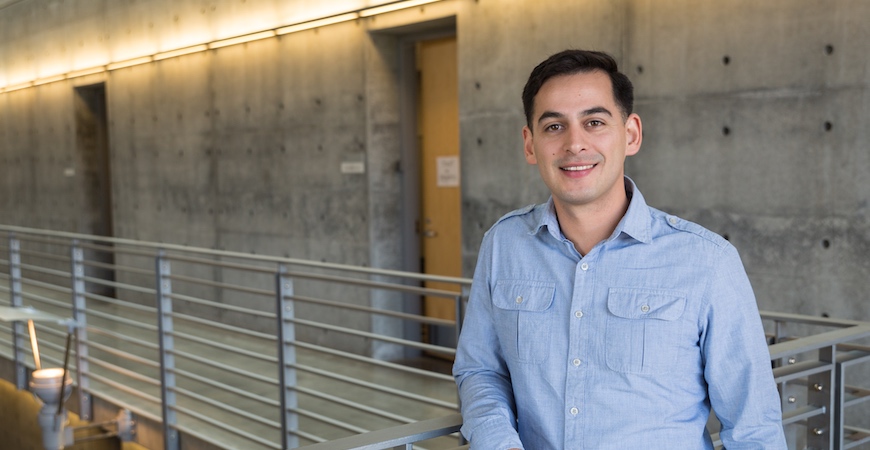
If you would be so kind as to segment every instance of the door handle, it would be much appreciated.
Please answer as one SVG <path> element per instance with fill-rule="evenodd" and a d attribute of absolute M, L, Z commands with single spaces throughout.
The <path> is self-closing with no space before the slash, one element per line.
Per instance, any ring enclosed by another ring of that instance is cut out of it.
<path fill-rule="evenodd" d="M 427 238 L 433 238 L 437 236 L 437 232 L 433 230 L 429 229 L 427 229 L 423 231 L 423 236 Z"/>

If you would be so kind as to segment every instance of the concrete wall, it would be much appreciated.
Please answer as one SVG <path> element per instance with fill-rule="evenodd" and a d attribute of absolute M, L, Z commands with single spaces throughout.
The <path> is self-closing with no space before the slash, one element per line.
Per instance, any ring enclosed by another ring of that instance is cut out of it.
<path fill-rule="evenodd" d="M 481 235 L 501 214 L 522 205 L 546 200 L 546 189 L 522 158 L 520 90 L 531 68 L 547 55 L 567 47 L 597 48 L 613 53 L 636 84 L 637 110 L 645 122 L 643 150 L 626 167 L 652 205 L 683 215 L 729 237 L 742 253 L 763 308 L 870 320 L 870 307 L 863 300 L 870 277 L 867 176 L 870 171 L 866 118 L 870 105 L 867 48 L 870 3 L 853 0 L 724 1 L 666 0 L 575 1 L 452 0 L 430 6 L 0 94 L 0 222 L 63 230 L 88 231 L 79 212 L 86 203 L 81 178 L 68 172 L 76 167 L 73 87 L 106 82 L 112 170 L 114 232 L 115 236 L 391 268 L 404 267 L 401 244 L 402 128 L 400 44 L 404 36 L 427 28 L 402 28 L 455 15 L 459 47 L 463 206 L 463 272 L 470 276 Z M 25 0 L 0 7 L 0 86 L 367 6 L 364 1 L 307 2 L 303 1 Z M 366 174 L 340 174 L 341 162 L 366 162 Z"/>

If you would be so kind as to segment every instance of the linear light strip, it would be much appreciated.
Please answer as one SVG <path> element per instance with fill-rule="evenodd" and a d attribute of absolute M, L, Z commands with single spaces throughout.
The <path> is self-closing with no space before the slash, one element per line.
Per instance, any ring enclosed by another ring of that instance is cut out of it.
<path fill-rule="evenodd" d="M 399 1 L 385 5 L 372 7 L 364 9 L 359 12 L 360 17 L 366 17 L 395 11 L 433 3 L 440 0 L 406 0 L 404 1 Z"/>
<path fill-rule="evenodd" d="M 161 52 L 151 55 L 139 57 L 117 62 L 112 62 L 105 65 L 73 71 L 67 73 L 42 78 L 10 86 L 0 87 L 0 93 L 5 93 L 59 81 L 101 73 L 186 55 L 269 38 L 321 27 L 386 13 L 433 3 L 443 0 L 401 0 L 386 4 L 334 15 L 262 31 L 229 38 L 202 44 Z"/>
<path fill-rule="evenodd" d="M 358 12 L 350 12 L 352 13 L 347 13 L 301 23 L 288 26 L 277 29 L 277 34 L 282 35 L 325 26 L 358 19 L 360 17 Z"/>

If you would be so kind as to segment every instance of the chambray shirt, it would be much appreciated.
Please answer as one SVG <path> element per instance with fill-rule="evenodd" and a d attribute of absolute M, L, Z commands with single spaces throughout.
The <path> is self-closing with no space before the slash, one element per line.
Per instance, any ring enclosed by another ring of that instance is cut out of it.
<path fill-rule="evenodd" d="M 781 424 L 781 408 L 755 298 L 737 252 L 726 240 L 698 225 L 648 207 L 632 180 L 624 179 L 631 199 L 629 209 L 611 236 L 582 257 L 560 230 L 552 201 L 507 214 L 488 231 L 483 239 L 453 370 L 459 389 L 464 421 L 462 432 L 476 450 L 500 450 L 516 447 L 530 450 L 595 449 L 693 450 L 714 448 L 705 426 L 712 406 L 723 425 L 719 436 L 727 449 L 787 449 Z"/>

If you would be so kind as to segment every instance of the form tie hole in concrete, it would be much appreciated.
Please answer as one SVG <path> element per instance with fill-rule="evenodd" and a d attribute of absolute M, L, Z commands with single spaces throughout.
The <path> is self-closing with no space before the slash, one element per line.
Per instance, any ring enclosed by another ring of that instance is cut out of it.
<path fill-rule="evenodd" d="M 832 122 L 828 121 L 827 120 L 824 124 L 824 129 L 826 132 L 830 132 L 832 130 L 833 126 Z"/>
<path fill-rule="evenodd" d="M 825 250 L 826 249 L 830 248 L 831 243 L 830 242 L 828 239 L 823 239 L 822 242 L 822 246 Z"/>
<path fill-rule="evenodd" d="M 722 132 L 724 136 L 726 136 L 730 135 L 731 131 L 729 127 L 728 126 L 724 126 L 722 129 Z"/>
<path fill-rule="evenodd" d="M 833 54 L 834 50 L 834 47 L 831 45 L 829 44 L 825 46 L 825 52 L 828 56 L 829 55 Z"/>
<path fill-rule="evenodd" d="M 483 144 L 483 139 L 481 138 L 477 138 L 477 142 L 478 146 L 482 146 Z"/>
<path fill-rule="evenodd" d="M 644 70 L 643 66 L 642 65 L 638 65 L 636 69 L 636 70 L 638 74 L 642 74 Z"/>
<path fill-rule="evenodd" d="M 828 313 L 824 312 L 821 315 L 821 317 L 825 318 L 829 318 L 831 316 Z"/>
<path fill-rule="evenodd" d="M 481 85 L 480 82 L 475 82 L 475 87 L 478 91 L 479 90 L 481 89 Z"/>
<path fill-rule="evenodd" d="M 723 66 L 724 65 L 729 65 L 731 61 L 729 56 L 727 55 L 725 55 L 722 59 Z"/>
<path fill-rule="evenodd" d="M 730 241 L 730 237 L 729 234 L 726 233 L 721 236 L 727 241 Z"/>

